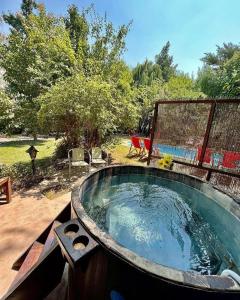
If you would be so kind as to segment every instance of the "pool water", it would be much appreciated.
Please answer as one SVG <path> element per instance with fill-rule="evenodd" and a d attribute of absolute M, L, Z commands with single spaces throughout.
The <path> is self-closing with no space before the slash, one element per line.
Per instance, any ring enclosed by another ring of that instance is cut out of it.
<path fill-rule="evenodd" d="M 224 245 L 221 236 L 222 226 L 216 226 L 216 218 L 211 216 L 212 212 L 221 219 L 231 223 L 233 216 L 199 191 L 181 183 L 153 176 L 130 174 L 103 178 L 96 184 L 91 186 L 84 194 L 83 203 L 85 210 L 101 229 L 110 234 L 115 241 L 139 255 L 159 264 L 186 271 L 192 271 L 202 274 L 219 274 L 222 270 L 227 268 L 238 271 L 238 260 L 234 261 L 230 250 L 233 246 L 229 240 L 228 245 Z M 230 228 L 237 225 L 234 220 Z M 230 234 L 226 233 L 229 239 Z"/>
<path fill-rule="evenodd" d="M 167 154 L 171 155 L 175 157 L 187 159 L 192 161 L 196 159 L 197 150 L 189 149 L 182 147 L 173 146 L 162 144 L 154 144 L 153 147 L 154 149 L 158 149 L 159 150 L 161 154 Z M 128 144 L 130 148 L 131 145 L 131 142 L 129 140 Z M 142 142 L 142 147 L 144 147 L 144 145 Z"/>
<path fill-rule="evenodd" d="M 161 154 L 167 154 L 171 155 L 175 157 L 184 158 L 190 160 L 195 160 L 196 156 L 196 150 L 193 150 L 181 147 L 176 147 L 168 145 L 160 144 L 155 145 L 159 150 Z"/>

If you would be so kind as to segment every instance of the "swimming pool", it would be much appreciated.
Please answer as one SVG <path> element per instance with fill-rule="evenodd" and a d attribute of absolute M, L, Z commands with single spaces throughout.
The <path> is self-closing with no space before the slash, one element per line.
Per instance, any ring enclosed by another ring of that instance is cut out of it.
<path fill-rule="evenodd" d="M 190 160 L 194 160 L 196 156 L 196 150 L 187 149 L 182 147 L 173 146 L 161 144 L 156 144 L 158 145 L 154 145 L 155 148 L 156 146 L 159 150 L 161 154 L 169 154 L 176 157 L 183 158 Z"/>
<path fill-rule="evenodd" d="M 183 147 L 167 145 L 165 144 L 154 144 L 153 146 L 153 150 L 157 148 L 160 152 L 160 154 L 167 154 L 171 155 L 175 157 L 184 158 L 190 160 L 195 160 L 196 154 L 197 154 L 197 150 L 188 149 Z M 128 143 L 129 147 L 131 146 L 131 142 L 129 141 Z M 141 143 L 142 147 L 144 147 L 144 145 L 145 144 Z"/>

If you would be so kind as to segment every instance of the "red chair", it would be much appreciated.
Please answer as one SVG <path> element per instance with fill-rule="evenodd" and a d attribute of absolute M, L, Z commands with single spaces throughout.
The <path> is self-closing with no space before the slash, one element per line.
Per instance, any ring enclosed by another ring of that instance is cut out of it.
<path fill-rule="evenodd" d="M 238 165 L 240 162 L 240 153 L 238 152 L 229 151 L 225 151 L 224 153 L 222 165 L 225 168 L 233 169 L 238 167 Z"/>
<path fill-rule="evenodd" d="M 150 149 L 151 140 L 148 138 L 144 138 L 143 140 L 144 144 L 144 147 L 148 152 Z"/>
<path fill-rule="evenodd" d="M 129 154 L 133 154 L 135 153 L 134 157 L 135 156 L 142 156 L 144 151 L 143 146 L 142 148 L 140 137 L 134 136 L 132 137 L 131 138 L 131 144 L 128 155 L 127 156 L 131 155 Z"/>
<path fill-rule="evenodd" d="M 139 160 L 141 161 L 145 161 L 150 150 L 151 142 L 150 138 L 144 138 L 143 140 L 144 146 L 142 155 Z M 154 146 L 153 145 L 153 154 L 155 150 Z"/>
<path fill-rule="evenodd" d="M 148 151 L 149 153 L 150 147 L 151 140 L 149 138 L 145 138 L 144 137 L 143 142 L 144 145 L 142 154 L 139 160 L 143 161 L 147 158 L 146 157 Z"/>
<path fill-rule="evenodd" d="M 207 148 L 206 149 L 205 154 L 203 160 L 204 163 L 206 163 L 210 164 L 211 160 L 211 157 L 212 153 L 211 149 Z M 197 150 L 197 156 L 196 160 L 199 161 L 201 156 L 202 151 L 202 147 L 198 147 Z"/>

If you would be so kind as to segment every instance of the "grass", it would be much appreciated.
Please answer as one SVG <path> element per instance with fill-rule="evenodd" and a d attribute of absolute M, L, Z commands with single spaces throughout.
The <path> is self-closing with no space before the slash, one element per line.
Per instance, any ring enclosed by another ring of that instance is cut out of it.
<path fill-rule="evenodd" d="M 39 140 L 35 142 L 32 140 L 17 141 L 7 142 L 0 144 L 0 164 L 4 164 L 9 165 L 20 162 L 29 163 L 30 159 L 29 155 L 26 151 L 30 145 L 34 145 L 39 152 L 37 154 L 37 161 L 44 160 L 51 157 L 56 147 L 57 142 L 53 139 L 49 139 L 47 140 Z M 127 137 L 118 136 L 116 144 L 111 146 L 110 152 L 113 159 L 113 163 L 122 164 L 146 165 L 146 163 L 140 162 L 138 157 L 132 158 L 128 158 L 127 155 L 129 151 L 130 139 Z"/>
<path fill-rule="evenodd" d="M 9 165 L 20 162 L 30 162 L 30 158 L 28 153 L 26 153 L 26 151 L 29 147 L 30 145 L 34 145 L 39 152 L 37 154 L 37 159 L 45 159 L 51 157 L 56 147 L 56 141 L 53 139 L 49 139 L 47 140 L 39 140 L 35 142 L 32 140 L 17 141 L 7 142 L 0 144 L 0 164 L 5 164 Z"/>
<path fill-rule="evenodd" d="M 139 157 L 128 158 L 127 155 L 129 151 L 130 143 L 130 139 L 125 137 L 120 137 L 119 140 L 118 144 L 112 147 L 110 150 L 111 155 L 113 159 L 112 163 L 122 164 L 135 165 L 142 165 L 140 166 L 146 165 L 146 162 L 143 162 L 139 161 Z"/>

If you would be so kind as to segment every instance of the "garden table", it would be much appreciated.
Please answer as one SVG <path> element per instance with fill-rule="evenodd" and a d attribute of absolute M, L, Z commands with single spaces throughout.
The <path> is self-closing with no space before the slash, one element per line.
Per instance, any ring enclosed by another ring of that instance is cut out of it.
<path fill-rule="evenodd" d="M 11 201 L 11 196 L 12 192 L 11 187 L 11 181 L 9 177 L 3 177 L 5 178 L 0 178 L 0 192 L 3 192 L 6 196 L 6 201 L 9 202 Z"/>

